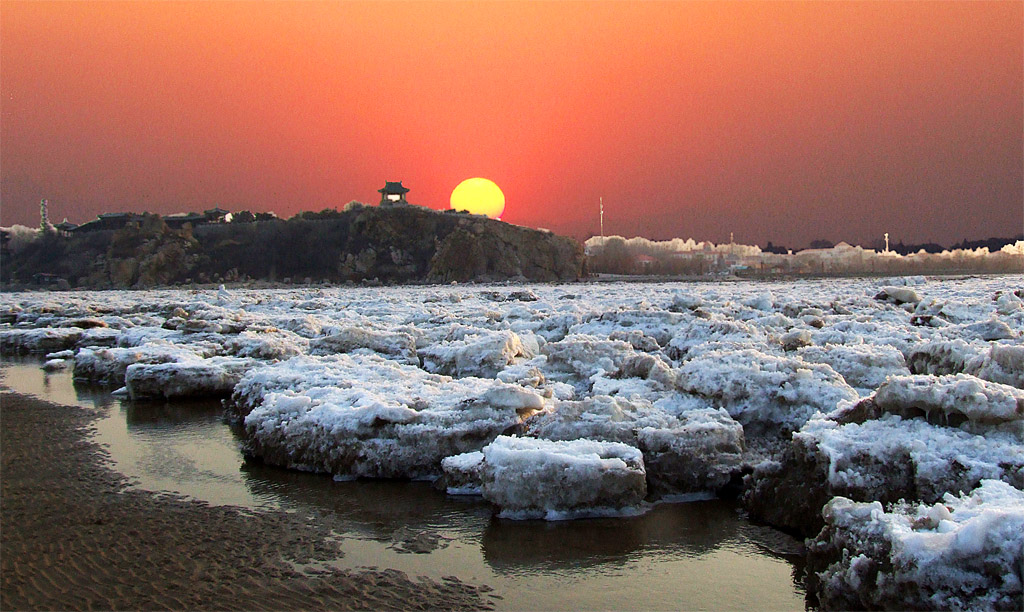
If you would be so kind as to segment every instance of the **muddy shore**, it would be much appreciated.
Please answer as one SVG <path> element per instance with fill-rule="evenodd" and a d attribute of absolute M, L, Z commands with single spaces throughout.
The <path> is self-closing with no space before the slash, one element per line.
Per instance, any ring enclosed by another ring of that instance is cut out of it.
<path fill-rule="evenodd" d="M 57 405 L 4 390 L 0 400 L 0 610 L 53 609 L 288 610 L 299 609 L 486 609 L 491 607 L 488 587 L 471 585 L 451 577 L 439 582 L 390 570 L 342 571 L 325 565 L 344 554 L 345 543 L 332 536 L 332 518 L 304 512 L 254 512 L 128 488 L 126 478 L 110 469 L 105 451 L 89 439 L 89 427 L 99 415 L 86 408 Z"/>

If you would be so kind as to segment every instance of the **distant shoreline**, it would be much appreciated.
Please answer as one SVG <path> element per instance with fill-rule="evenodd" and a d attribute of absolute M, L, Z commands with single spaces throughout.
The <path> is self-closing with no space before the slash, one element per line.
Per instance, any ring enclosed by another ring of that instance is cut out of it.
<path fill-rule="evenodd" d="M 837 275 L 791 275 L 697 276 L 639 275 L 594 274 L 575 280 L 543 281 L 514 281 L 508 280 L 486 281 L 471 281 L 459 283 L 431 282 L 410 282 L 396 283 L 364 282 L 352 283 L 306 282 L 288 283 L 269 281 L 236 281 L 220 283 L 199 283 L 157 286 L 142 288 L 102 288 L 76 287 L 68 289 L 27 284 L 12 285 L 8 284 L 0 285 L 0 293 L 47 291 L 66 292 L 99 291 L 148 291 L 187 290 L 204 291 L 216 290 L 222 286 L 229 290 L 279 290 L 296 289 L 398 287 L 411 286 L 460 287 L 552 285 L 579 285 L 609 283 L 649 283 L 654 284 L 736 282 L 793 282 L 829 280 L 884 279 L 920 276 L 926 278 L 940 278 L 946 280 L 957 280 L 977 277 L 1020 276 L 1021 272 L 994 272 L 990 273 L 955 271 L 940 273 L 914 274 L 889 274 L 885 273 Z"/>

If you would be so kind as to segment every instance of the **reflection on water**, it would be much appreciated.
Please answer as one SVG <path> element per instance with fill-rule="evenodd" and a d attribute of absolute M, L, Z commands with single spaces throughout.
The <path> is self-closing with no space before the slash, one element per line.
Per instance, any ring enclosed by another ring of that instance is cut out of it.
<path fill-rule="evenodd" d="M 548 571 L 605 565 L 625 565 L 653 549 L 666 558 L 698 557 L 714 550 L 735 534 L 735 525 L 739 520 L 733 505 L 720 501 L 662 505 L 642 517 L 610 518 L 552 523 L 543 521 L 522 522 L 494 520 L 484 532 L 482 542 L 484 555 L 490 565 L 499 571 L 527 575 Z M 594 537 L 595 533 L 614 534 L 614 537 Z"/>
<path fill-rule="evenodd" d="M 4 383 L 14 390 L 64 404 L 97 408 L 103 416 L 96 424 L 96 440 L 107 448 L 115 468 L 128 476 L 141 489 L 167 491 L 215 504 L 231 504 L 253 509 L 299 510 L 333 518 L 342 528 L 344 557 L 336 565 L 348 568 L 368 566 L 397 568 L 410 574 L 437 578 L 453 574 L 466 581 L 489 584 L 503 598 L 495 603 L 502 609 L 799 609 L 805 606 L 797 558 L 770 552 L 786 548 L 786 538 L 775 531 L 748 524 L 731 502 L 713 501 L 658 505 L 644 516 L 555 522 L 495 519 L 490 506 L 478 498 L 449 497 L 428 483 L 379 481 L 336 482 L 328 477 L 244 463 L 238 448 L 239 438 L 222 420 L 220 402 L 135 403 L 117 400 L 103 390 L 73 385 L 70 372 L 44 373 L 36 360 L 4 359 Z M 406 554 L 393 547 L 393 539 L 413 531 L 440 535 L 444 544 L 429 554 Z"/>

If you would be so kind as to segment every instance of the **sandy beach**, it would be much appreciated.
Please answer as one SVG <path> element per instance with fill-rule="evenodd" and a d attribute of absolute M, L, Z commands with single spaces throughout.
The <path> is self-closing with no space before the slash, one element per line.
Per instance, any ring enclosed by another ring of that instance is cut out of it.
<path fill-rule="evenodd" d="M 105 451 L 89 439 L 88 429 L 98 415 L 86 408 L 62 406 L 6 391 L 0 397 L 2 472 L 0 495 L 0 609 L 109 609 L 235 610 L 268 609 L 489 609 L 488 587 L 466 584 L 453 577 L 438 582 L 392 570 L 340 571 L 324 564 L 344 554 L 344 542 L 332 537 L 331 518 L 300 512 L 251 512 L 128 488 L 126 478 L 108 468 Z"/>

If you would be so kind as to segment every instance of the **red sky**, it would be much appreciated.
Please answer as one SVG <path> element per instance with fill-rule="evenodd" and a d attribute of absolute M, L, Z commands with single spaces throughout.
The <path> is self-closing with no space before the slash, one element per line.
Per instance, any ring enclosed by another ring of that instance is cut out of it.
<path fill-rule="evenodd" d="M 1024 2 L 555 2 L 551 3 L 161 2 L 1 2 L 0 9 L 0 216 L 3 224 L 38 224 L 38 200 L 49 198 L 52 219 L 84 222 L 101 211 L 138 210 L 167 213 L 213 207 L 277 212 L 280 216 L 343 205 L 350 200 L 377 202 L 384 180 L 403 180 L 412 203 L 446 209 L 451 190 L 463 179 L 478 175 L 494 180 L 506 194 L 505 220 L 584 238 L 598 232 L 598 197 L 605 198 L 605 233 L 661 239 L 684 236 L 723 242 L 734 231 L 737 242 L 802 246 L 817 238 L 866 243 L 886 233 L 908 242 L 949 242 L 1024 232 Z"/>

